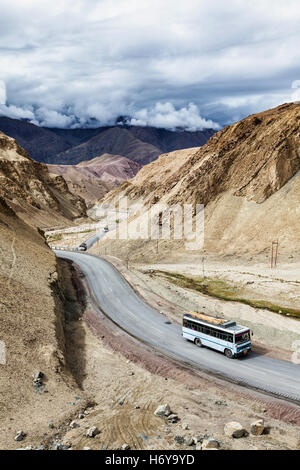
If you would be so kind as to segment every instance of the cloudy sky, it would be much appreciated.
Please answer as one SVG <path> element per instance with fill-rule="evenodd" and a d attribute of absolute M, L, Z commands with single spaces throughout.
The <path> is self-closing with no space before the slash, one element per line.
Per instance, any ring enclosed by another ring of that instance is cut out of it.
<path fill-rule="evenodd" d="M 119 115 L 130 116 L 131 124 L 173 128 L 181 126 L 191 130 L 222 126 L 238 120 L 246 115 L 266 109 L 288 101 L 300 100 L 300 0 L 254 0 L 247 2 L 240 0 L 62 0 L 0 0 L 0 114 L 29 120 L 42 126 L 73 127 L 112 124 Z"/>

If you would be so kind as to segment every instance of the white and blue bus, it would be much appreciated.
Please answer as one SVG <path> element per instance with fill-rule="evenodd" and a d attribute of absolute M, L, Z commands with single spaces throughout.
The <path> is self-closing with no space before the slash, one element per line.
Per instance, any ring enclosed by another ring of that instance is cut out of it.
<path fill-rule="evenodd" d="M 223 353 L 229 358 L 233 358 L 245 355 L 251 350 L 251 336 L 249 328 L 244 327 L 236 324 L 236 322 L 223 319 L 218 319 L 204 314 L 190 313 L 184 315 L 183 319 L 182 336 L 199 347 L 205 346 L 214 349 Z"/>

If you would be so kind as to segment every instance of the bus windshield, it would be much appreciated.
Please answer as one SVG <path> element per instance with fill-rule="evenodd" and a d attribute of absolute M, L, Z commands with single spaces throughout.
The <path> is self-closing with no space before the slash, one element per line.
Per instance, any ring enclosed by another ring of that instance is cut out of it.
<path fill-rule="evenodd" d="M 249 330 L 245 332 L 237 335 L 235 337 L 235 343 L 237 344 L 246 342 L 250 341 L 250 332 Z"/>

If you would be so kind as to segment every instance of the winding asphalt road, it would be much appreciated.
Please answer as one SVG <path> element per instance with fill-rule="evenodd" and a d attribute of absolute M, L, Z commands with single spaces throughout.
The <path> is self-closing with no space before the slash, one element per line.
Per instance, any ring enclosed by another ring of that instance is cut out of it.
<path fill-rule="evenodd" d="M 145 303 L 136 293 L 116 269 L 106 261 L 88 254 L 64 251 L 56 252 L 57 256 L 70 260 L 77 264 L 85 276 L 90 288 L 91 293 L 102 311 L 112 320 L 131 335 L 150 345 L 171 357 L 189 364 L 194 367 L 211 372 L 235 382 L 289 399 L 300 403 L 300 365 L 274 359 L 253 353 L 241 359 L 228 359 L 223 354 L 204 348 L 199 348 L 182 338 L 180 326 L 169 322 L 166 317 Z"/>
<path fill-rule="evenodd" d="M 103 231 L 99 231 L 95 234 L 86 240 L 85 242 L 87 246 L 87 249 L 91 248 L 95 243 L 104 237 L 107 233 L 108 232 L 104 232 L 104 229 Z M 110 232 L 112 230 L 114 230 L 115 226 L 112 228 L 110 228 Z"/>

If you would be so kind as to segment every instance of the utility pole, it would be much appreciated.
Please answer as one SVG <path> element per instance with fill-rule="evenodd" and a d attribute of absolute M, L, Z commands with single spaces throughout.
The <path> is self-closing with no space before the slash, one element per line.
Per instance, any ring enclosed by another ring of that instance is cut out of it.
<path fill-rule="evenodd" d="M 202 263 L 203 273 L 203 279 L 205 279 L 205 270 L 204 266 L 205 258 L 203 255 L 202 259 Z"/>
<path fill-rule="evenodd" d="M 277 265 L 278 255 L 279 245 L 279 241 L 277 240 L 272 242 L 271 257 L 271 269 L 275 268 Z"/>

